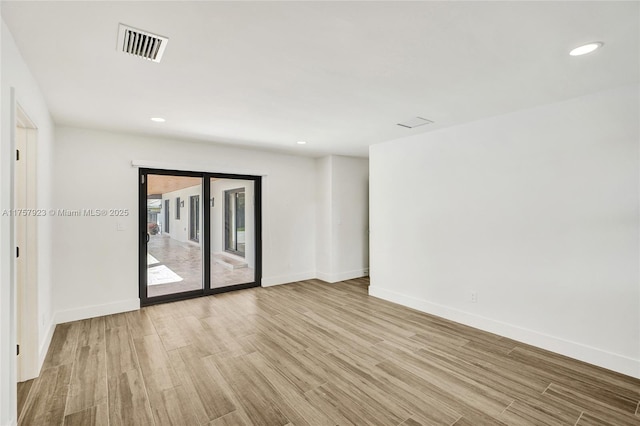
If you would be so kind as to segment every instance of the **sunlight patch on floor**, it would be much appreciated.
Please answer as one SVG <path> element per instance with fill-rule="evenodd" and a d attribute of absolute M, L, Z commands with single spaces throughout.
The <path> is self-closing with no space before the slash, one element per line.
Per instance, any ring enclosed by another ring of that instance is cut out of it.
<path fill-rule="evenodd" d="M 148 268 L 147 281 L 148 286 L 172 283 L 181 281 L 184 279 L 178 275 L 165 265 L 161 265 Z"/>

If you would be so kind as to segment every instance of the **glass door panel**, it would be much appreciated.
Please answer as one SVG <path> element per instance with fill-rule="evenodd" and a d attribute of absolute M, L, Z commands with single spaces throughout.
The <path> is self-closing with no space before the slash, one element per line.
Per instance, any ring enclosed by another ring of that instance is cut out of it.
<path fill-rule="evenodd" d="M 211 250 L 211 271 L 210 288 L 218 288 L 255 282 L 255 265 L 256 257 L 255 236 L 254 181 L 250 180 L 211 178 L 210 183 L 210 193 L 212 198 L 210 222 Z"/>
<path fill-rule="evenodd" d="M 200 240 L 199 225 L 202 215 L 199 201 L 203 190 L 201 177 L 167 175 L 161 174 L 147 174 L 147 202 L 147 228 L 146 247 L 147 257 L 146 282 L 147 298 L 162 296 L 203 289 L 203 248 Z M 189 203 L 186 207 L 185 200 Z"/>

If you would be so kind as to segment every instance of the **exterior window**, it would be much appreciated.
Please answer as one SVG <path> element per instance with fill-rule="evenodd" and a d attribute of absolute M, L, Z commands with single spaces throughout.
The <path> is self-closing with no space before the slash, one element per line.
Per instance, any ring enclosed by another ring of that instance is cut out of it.
<path fill-rule="evenodd" d="M 164 219 L 165 217 L 164 224 L 164 232 L 169 234 L 170 230 L 170 225 L 169 227 L 170 219 L 170 200 L 165 200 L 164 204 L 165 206 Z"/>
<path fill-rule="evenodd" d="M 225 232 L 225 251 L 245 258 L 245 188 L 239 188 L 238 189 L 228 190 L 224 192 L 225 198 L 225 220 L 224 224 Z"/>
<path fill-rule="evenodd" d="M 189 214 L 190 218 L 189 225 L 189 237 L 191 241 L 198 242 L 200 241 L 200 195 L 190 196 L 190 204 L 189 202 L 190 209 Z"/>

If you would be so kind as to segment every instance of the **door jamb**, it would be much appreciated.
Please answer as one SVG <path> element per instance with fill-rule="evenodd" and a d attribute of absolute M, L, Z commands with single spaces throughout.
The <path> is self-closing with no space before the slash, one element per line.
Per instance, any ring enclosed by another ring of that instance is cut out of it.
<path fill-rule="evenodd" d="M 25 221 L 25 240 L 21 242 L 20 257 L 23 262 L 25 271 L 23 284 L 18 281 L 18 258 L 14 258 L 14 277 L 16 300 L 16 340 L 20 347 L 20 361 L 16 363 L 16 380 L 20 382 L 37 377 L 39 373 L 39 359 L 38 294 L 38 273 L 37 250 L 38 245 L 37 220 L 40 218 L 33 215 L 22 216 Z M 24 182 L 26 194 L 25 205 L 20 207 L 17 203 L 17 190 L 18 180 L 17 167 L 13 168 L 14 188 L 13 200 L 14 209 L 26 208 L 35 210 L 37 206 L 37 146 L 38 134 L 37 127 L 19 103 L 15 101 L 15 120 L 14 127 L 24 129 L 26 138 L 25 146 L 20 153 L 19 161 L 23 161 L 26 168 L 26 182 Z M 18 218 L 14 216 L 12 225 L 16 247 L 18 247 Z M 18 134 L 17 129 L 14 133 L 14 147 L 18 149 Z M 16 162 L 18 152 L 14 158 Z"/>

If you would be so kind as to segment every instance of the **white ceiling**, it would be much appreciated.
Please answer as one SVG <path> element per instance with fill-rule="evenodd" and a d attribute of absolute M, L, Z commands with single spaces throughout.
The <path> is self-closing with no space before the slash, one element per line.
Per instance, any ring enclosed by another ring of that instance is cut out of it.
<path fill-rule="evenodd" d="M 193 139 L 280 150 L 303 155 L 337 154 L 365 156 L 372 144 L 640 81 L 639 2 L 206 2 L 2 2 L 1 14 L 42 90 L 56 123 L 60 124 Z M 169 37 L 169 43 L 161 64 L 130 57 L 115 50 L 119 22 Z M 596 40 L 605 42 L 604 48 L 586 57 L 569 57 L 568 51 L 579 44 Z M 411 130 L 395 124 L 419 115 L 435 123 Z M 166 123 L 158 124 L 148 120 L 156 116 L 166 117 Z M 299 139 L 309 142 L 304 147 L 296 144 Z"/>

